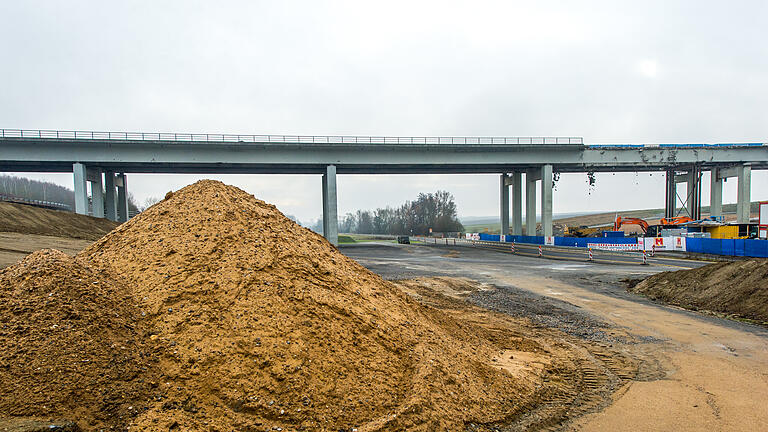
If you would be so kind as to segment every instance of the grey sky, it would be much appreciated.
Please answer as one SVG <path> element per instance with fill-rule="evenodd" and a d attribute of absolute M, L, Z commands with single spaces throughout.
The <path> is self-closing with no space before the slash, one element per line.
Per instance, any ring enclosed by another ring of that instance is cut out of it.
<path fill-rule="evenodd" d="M 68 1 L 0 2 L 0 46 L 3 58 L 0 74 L 0 127 L 67 129 L 249 133 L 418 135 L 582 135 L 586 142 L 768 142 L 768 43 L 768 2 L 756 1 L 449 2 L 445 1 L 325 2 Z M 457 198 L 461 215 L 492 215 L 498 212 L 498 177 L 489 175 L 453 176 L 339 176 L 339 212 L 398 204 L 422 191 L 450 190 Z M 554 196 L 555 212 L 662 207 L 664 195 L 662 174 L 598 175 L 596 188 L 589 195 L 585 175 L 563 175 Z M 236 184 L 305 221 L 320 215 L 320 179 L 312 176 L 222 176 L 222 180 Z M 140 201 L 149 196 L 159 196 L 201 177 L 130 175 L 129 187 Z M 768 172 L 753 173 L 752 199 L 768 199 Z M 34 175 L 71 186 L 71 175 Z M 735 182 L 725 183 L 725 202 L 735 202 Z M 708 204 L 708 187 L 703 187 L 703 202 Z"/>

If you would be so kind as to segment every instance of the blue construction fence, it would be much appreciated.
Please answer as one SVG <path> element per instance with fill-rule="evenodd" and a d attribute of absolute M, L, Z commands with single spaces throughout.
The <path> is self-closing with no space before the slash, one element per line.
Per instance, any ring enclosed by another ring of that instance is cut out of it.
<path fill-rule="evenodd" d="M 691 252 L 732 256 L 761 257 L 768 258 L 768 240 L 742 239 L 721 239 L 699 238 L 686 238 L 686 251 Z"/>
<path fill-rule="evenodd" d="M 768 240 L 743 239 L 686 238 L 686 252 L 731 256 L 762 257 L 768 259 Z M 602 237 L 586 238 L 564 237 L 554 237 L 554 245 L 586 248 L 588 243 L 617 244 L 632 244 L 637 243 L 637 238 L 631 237 Z M 530 236 L 506 235 L 504 241 L 509 242 L 523 243 L 544 245 L 546 239 L 542 236 Z M 500 235 L 480 233 L 480 240 L 500 242 Z"/>

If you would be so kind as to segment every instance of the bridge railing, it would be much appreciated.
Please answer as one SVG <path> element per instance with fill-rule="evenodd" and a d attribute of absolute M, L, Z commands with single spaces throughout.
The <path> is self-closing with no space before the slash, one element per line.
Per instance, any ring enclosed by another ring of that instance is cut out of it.
<path fill-rule="evenodd" d="M 583 145 L 583 137 L 446 137 L 434 136 L 412 137 L 367 136 L 332 135 L 328 136 L 294 135 L 269 135 L 209 134 L 179 133 L 112 132 L 9 129 L 0 129 L 0 137 L 7 138 L 111 140 L 134 141 L 166 141 L 211 142 L 277 143 L 296 144 L 413 144 L 436 145 Z"/>

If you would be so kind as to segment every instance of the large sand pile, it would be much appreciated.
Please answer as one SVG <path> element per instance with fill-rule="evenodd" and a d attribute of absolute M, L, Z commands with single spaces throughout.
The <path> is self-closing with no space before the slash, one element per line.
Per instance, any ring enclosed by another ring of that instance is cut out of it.
<path fill-rule="evenodd" d="M 741 261 L 716 263 L 695 269 L 661 273 L 651 276 L 630 289 L 631 291 L 644 294 L 651 298 L 696 310 L 700 309 L 733 315 L 768 323 L 768 259 L 750 259 Z"/>
<path fill-rule="evenodd" d="M 212 181 L 203 181 L 184 188 L 118 228 L 81 253 L 77 259 L 91 267 L 81 271 L 104 279 L 85 279 L 66 267 L 53 275 L 65 283 L 81 282 L 96 286 L 112 279 L 132 297 L 103 304 L 98 320 L 118 319 L 95 326 L 89 343 L 111 346 L 119 338 L 135 358 L 123 362 L 130 370 L 143 364 L 142 347 L 152 346 L 157 359 L 129 385 L 149 383 L 152 392 L 127 391 L 125 403 L 118 409 L 135 415 L 124 422 L 132 430 L 366 430 L 456 430 L 469 423 L 502 423 L 518 414 L 532 390 L 529 382 L 489 365 L 499 350 L 463 325 L 433 309 L 421 306 L 394 287 L 343 255 L 321 237 L 293 223 L 276 209 L 236 188 Z M 19 340 L 0 365 L 0 374 L 10 366 L 17 372 L 6 375 L 12 382 L 24 367 L 17 356 L 31 349 L 24 332 L 3 328 L 3 336 Z M 22 263 L 4 271 L 3 296 L 25 279 L 37 285 L 40 278 Z M 11 410 L 13 395 L 0 392 L 0 416 L 40 413 L 31 408 L 23 412 Z M 95 350 L 92 355 L 104 360 L 105 375 L 116 364 L 113 357 L 126 351 L 115 348 L 105 353 Z M 88 411 L 56 412 L 80 418 L 99 418 L 103 411 L 101 399 Z M 91 385 L 83 381 L 82 391 L 101 397 L 108 383 Z M 31 362 L 59 356 L 59 352 L 29 353 Z M 127 332 L 124 338 L 99 330 L 110 326 Z M 13 312 L 26 320 L 35 317 L 29 309 Z M 44 384 L 37 382 L 30 392 L 40 392 Z M 122 310 L 135 304 L 136 312 Z"/>

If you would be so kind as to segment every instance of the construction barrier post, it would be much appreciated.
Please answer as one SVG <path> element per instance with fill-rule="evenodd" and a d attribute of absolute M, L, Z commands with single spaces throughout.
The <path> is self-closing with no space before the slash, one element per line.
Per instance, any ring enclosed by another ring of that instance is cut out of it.
<path fill-rule="evenodd" d="M 644 249 L 642 252 L 642 256 L 643 260 L 642 261 L 642 265 L 648 265 L 646 256 L 646 252 Z"/>
<path fill-rule="evenodd" d="M 655 242 L 652 246 L 651 255 L 651 257 L 654 257 L 655 255 L 655 247 L 656 249 Z"/>
<path fill-rule="evenodd" d="M 515 254 L 515 245 L 514 240 L 511 244 L 511 253 Z"/>
<path fill-rule="evenodd" d="M 538 247 L 538 257 L 541 258 L 542 256 L 542 247 L 540 244 Z"/>
<path fill-rule="evenodd" d="M 589 261 L 593 261 L 593 256 L 592 249 L 590 248 L 588 248 L 588 259 Z"/>

